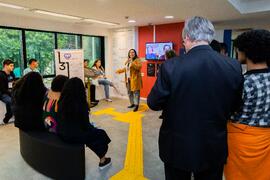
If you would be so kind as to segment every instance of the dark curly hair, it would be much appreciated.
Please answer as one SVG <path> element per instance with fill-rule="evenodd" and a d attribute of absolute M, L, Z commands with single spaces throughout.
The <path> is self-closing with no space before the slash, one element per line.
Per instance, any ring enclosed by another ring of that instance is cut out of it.
<path fill-rule="evenodd" d="M 257 63 L 267 62 L 268 66 L 269 65 L 270 53 L 269 46 L 270 48 L 270 32 L 267 30 L 259 29 L 261 30 L 251 30 L 243 33 L 237 37 L 234 41 L 234 46 L 240 51 L 244 53 L 246 57 L 256 64 Z"/>
<path fill-rule="evenodd" d="M 63 75 L 57 75 L 53 80 L 51 84 L 51 90 L 55 92 L 61 92 L 63 88 L 65 83 L 69 78 L 67 76 Z"/>

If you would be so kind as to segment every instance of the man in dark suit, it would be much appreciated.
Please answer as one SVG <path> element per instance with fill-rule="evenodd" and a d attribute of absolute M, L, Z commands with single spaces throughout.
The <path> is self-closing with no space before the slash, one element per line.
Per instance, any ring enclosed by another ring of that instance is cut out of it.
<path fill-rule="evenodd" d="M 195 180 L 222 180 L 223 169 L 227 156 L 227 129 L 226 125 L 231 113 L 236 109 L 241 99 L 242 82 L 241 67 L 237 61 L 223 56 L 211 49 L 209 45 L 213 38 L 215 30 L 211 22 L 205 18 L 199 17 L 195 17 L 186 20 L 182 36 L 187 54 L 172 59 L 163 63 L 154 86 L 149 95 L 147 101 L 149 107 L 153 110 L 163 110 L 163 121 L 160 129 L 159 138 L 159 149 L 160 157 L 165 165 L 165 172 L 166 180 L 191 180 L 191 173 L 193 173 Z"/>

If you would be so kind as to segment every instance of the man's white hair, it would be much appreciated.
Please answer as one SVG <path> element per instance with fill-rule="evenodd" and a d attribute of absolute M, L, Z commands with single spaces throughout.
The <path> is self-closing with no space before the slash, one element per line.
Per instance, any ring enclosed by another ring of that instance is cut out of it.
<path fill-rule="evenodd" d="M 191 41 L 205 41 L 209 43 L 210 44 L 213 39 L 215 34 L 215 30 L 213 25 L 208 19 L 201 17 L 196 16 L 186 20 L 185 23 L 182 34 L 182 38 L 188 37 Z"/>

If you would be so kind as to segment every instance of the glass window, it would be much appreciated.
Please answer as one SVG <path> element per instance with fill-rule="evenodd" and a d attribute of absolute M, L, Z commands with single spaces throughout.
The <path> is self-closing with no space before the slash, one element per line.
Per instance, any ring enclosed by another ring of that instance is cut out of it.
<path fill-rule="evenodd" d="M 14 61 L 15 63 L 15 67 L 14 72 L 17 78 L 21 76 L 21 70 L 23 69 L 22 50 L 21 30 L 16 30 L 10 29 L 0 28 L 0 67 L 2 70 L 2 64 L 3 60 L 8 59 L 10 59 Z"/>
<path fill-rule="evenodd" d="M 51 75 L 55 74 L 54 65 L 54 47 L 55 49 L 54 40 L 54 35 L 53 33 L 43 32 L 30 31 L 26 31 L 25 34 L 26 40 L 26 44 L 27 60 L 33 58 L 37 59 L 39 63 L 39 67 L 38 68 L 41 74 L 44 75 Z"/>
<path fill-rule="evenodd" d="M 84 58 L 89 60 L 89 66 L 91 67 L 96 59 L 98 59 L 102 58 L 102 56 L 101 49 L 104 48 L 100 46 L 102 46 L 101 39 L 100 37 L 82 36 L 82 41 L 84 52 Z M 104 59 L 101 59 L 102 62 L 104 62 Z"/>
<path fill-rule="evenodd" d="M 65 34 L 58 33 L 57 36 L 58 49 L 80 49 L 81 47 L 80 37 L 79 35 Z"/>

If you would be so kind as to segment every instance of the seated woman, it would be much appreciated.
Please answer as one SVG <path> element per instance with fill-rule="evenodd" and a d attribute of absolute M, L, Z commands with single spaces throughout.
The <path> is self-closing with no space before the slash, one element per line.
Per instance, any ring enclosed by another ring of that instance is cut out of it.
<path fill-rule="evenodd" d="M 43 83 L 42 78 L 40 74 L 36 72 L 30 72 L 17 82 L 13 90 L 13 94 L 15 122 L 15 126 L 25 131 L 40 131 L 45 130 L 45 129 L 42 118 L 42 111 L 43 101 L 45 94 L 47 90 Z"/>
<path fill-rule="evenodd" d="M 57 75 L 53 80 L 51 84 L 51 90 L 49 90 L 46 97 L 45 98 L 43 106 L 43 118 L 44 124 L 46 129 L 50 132 L 56 133 L 56 129 L 58 120 L 57 114 L 58 108 L 58 101 L 60 97 L 61 92 L 65 83 L 68 79 L 68 77 L 63 75 Z"/>
<path fill-rule="evenodd" d="M 57 130 L 58 135 L 65 141 L 71 143 L 77 143 L 84 144 L 90 148 L 100 159 L 99 168 L 103 169 L 111 164 L 111 158 L 105 156 L 107 152 L 108 148 L 108 144 L 110 143 L 110 139 L 104 130 L 95 128 L 89 121 L 89 114 L 88 107 L 84 85 L 81 79 L 75 77 L 68 80 L 65 84 L 63 89 L 58 103 L 59 107 L 58 115 L 59 119 Z"/>
<path fill-rule="evenodd" d="M 113 87 L 116 91 L 116 92 L 120 94 L 119 90 L 118 90 L 112 82 L 107 79 L 105 75 L 105 71 L 103 67 L 101 65 L 101 60 L 99 59 L 97 59 L 94 63 L 92 67 L 92 69 L 94 69 L 96 74 L 98 75 L 98 83 L 102 85 L 104 85 L 104 89 L 106 98 L 106 101 L 112 102 L 112 101 L 109 97 L 109 86 Z"/>

